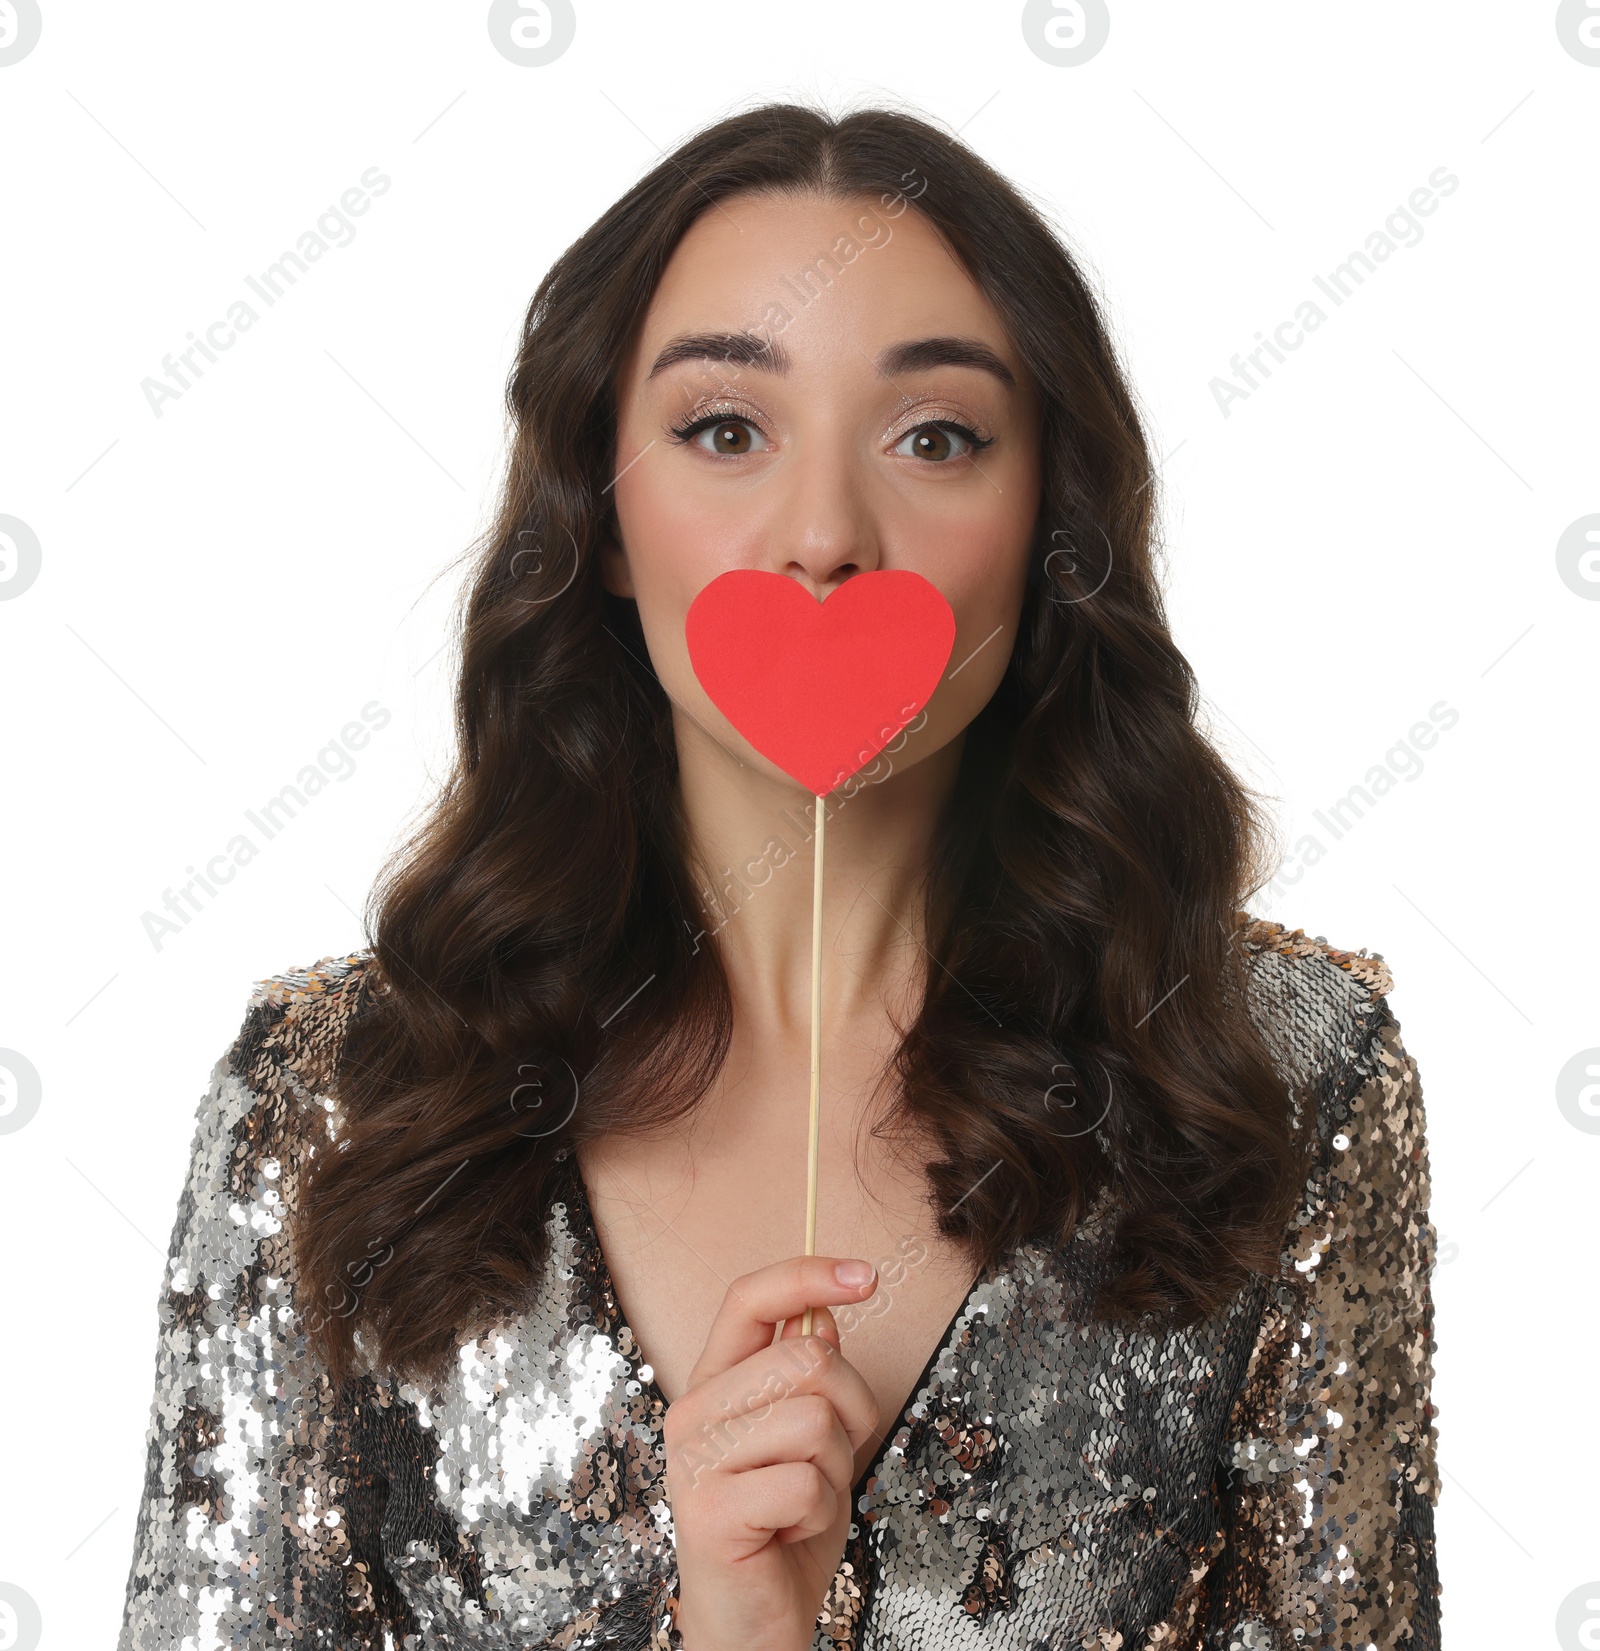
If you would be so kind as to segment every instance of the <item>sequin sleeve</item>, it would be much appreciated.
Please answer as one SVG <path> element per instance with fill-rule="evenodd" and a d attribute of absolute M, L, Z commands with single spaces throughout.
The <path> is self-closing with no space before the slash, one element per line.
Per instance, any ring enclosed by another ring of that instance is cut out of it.
<path fill-rule="evenodd" d="M 1385 998 L 1377 999 L 1375 1019 L 1345 1082 L 1319 1105 L 1319 1153 L 1231 1420 L 1219 1477 L 1223 1488 L 1227 1547 L 1213 1571 L 1207 1651 L 1277 1651 L 1303 1647 L 1326 1651 L 1438 1651 L 1440 1628 L 1433 1520 L 1437 1489 L 1431 1384 L 1434 1345 L 1431 1282 L 1436 1236 L 1428 1215 L 1430 1184 L 1420 1080 Z"/>
<path fill-rule="evenodd" d="M 375 1430 L 375 1391 L 363 1402 L 339 1403 L 307 1351 L 307 1305 L 297 1299 L 286 1228 L 308 1142 L 327 1126 L 319 1089 L 328 1046 L 342 1026 L 348 975 L 339 961 L 258 984 L 239 1035 L 215 1066 L 199 1109 L 158 1307 L 159 1330 L 145 1472 L 118 1651 L 171 1651 L 181 1646 L 370 1648 L 383 1645 L 383 1581 L 373 1545 L 385 1490 L 368 1467 L 359 1432 Z"/>

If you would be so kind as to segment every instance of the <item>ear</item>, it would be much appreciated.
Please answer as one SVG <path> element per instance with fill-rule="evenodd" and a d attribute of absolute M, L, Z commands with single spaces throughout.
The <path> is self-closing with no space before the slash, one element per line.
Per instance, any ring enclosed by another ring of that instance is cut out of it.
<path fill-rule="evenodd" d="M 626 552 L 614 537 L 608 537 L 600 547 L 600 555 L 603 583 L 606 590 L 616 596 L 632 599 L 636 597 Z"/>

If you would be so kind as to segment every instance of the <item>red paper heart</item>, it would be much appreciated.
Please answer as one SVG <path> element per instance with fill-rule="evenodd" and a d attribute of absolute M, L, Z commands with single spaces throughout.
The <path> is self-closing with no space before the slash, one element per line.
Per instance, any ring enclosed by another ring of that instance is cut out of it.
<path fill-rule="evenodd" d="M 707 694 L 753 747 L 814 794 L 825 795 L 874 759 L 929 701 L 954 645 L 956 623 L 947 599 L 928 580 L 910 570 L 880 570 L 853 575 L 820 603 L 793 577 L 756 569 L 734 569 L 715 577 L 695 598 L 686 617 L 686 636 L 692 666 Z"/>

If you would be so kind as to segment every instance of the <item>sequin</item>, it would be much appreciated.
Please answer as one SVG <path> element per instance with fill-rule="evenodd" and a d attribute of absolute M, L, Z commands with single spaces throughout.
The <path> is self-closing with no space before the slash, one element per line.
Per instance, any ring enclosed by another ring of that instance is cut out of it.
<path fill-rule="evenodd" d="M 1274 1278 L 1252 1278 L 1207 1321 L 1146 1336 L 1094 1323 L 1082 1307 L 1107 1259 L 1104 1200 L 1063 1247 L 1020 1247 L 980 1276 L 861 1482 L 849 1542 L 818 1619 L 813 1651 L 928 1651 L 971 1646 L 1034 1651 L 1269 1651 L 1439 1647 L 1431 1273 L 1435 1249 L 1420 1082 L 1386 998 L 1393 984 L 1383 960 L 1259 921 L 1245 927 L 1251 1011 L 1271 1040 L 1292 1104 L 1315 1109 L 1319 1151 Z M 664 1648 L 676 1644 L 674 1545 L 661 1433 L 665 1401 L 619 1310 L 574 1157 L 547 1217 L 551 1253 L 532 1310 L 461 1347 L 449 1380 L 436 1392 L 372 1375 L 335 1392 L 309 1351 L 286 1232 L 308 1154 L 337 1128 L 331 1074 L 369 954 L 356 952 L 261 982 L 202 1102 L 163 1288 L 146 1476 L 119 1644 L 122 1651 L 287 1645 L 339 1648 Z"/>

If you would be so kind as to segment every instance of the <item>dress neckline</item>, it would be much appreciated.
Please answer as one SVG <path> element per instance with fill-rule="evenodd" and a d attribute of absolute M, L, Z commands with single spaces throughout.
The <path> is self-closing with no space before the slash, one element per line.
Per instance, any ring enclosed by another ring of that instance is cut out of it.
<path fill-rule="evenodd" d="M 652 1401 L 658 1402 L 663 1416 L 670 1403 L 655 1378 L 653 1366 L 645 1359 L 638 1338 L 624 1316 L 620 1299 L 599 1235 L 585 1179 L 576 1151 L 570 1145 L 562 1147 L 559 1154 L 567 1161 L 570 1182 L 569 1219 L 573 1238 L 593 1255 L 593 1283 L 609 1304 L 609 1314 L 619 1343 L 626 1341 L 627 1349 L 619 1348 L 632 1378 Z M 851 1492 L 851 1526 L 858 1526 L 861 1500 L 880 1471 L 897 1434 L 920 1419 L 913 1413 L 941 1358 L 954 1346 L 970 1316 L 973 1297 L 979 1290 L 1005 1274 L 1003 1257 L 978 1270 L 916 1377 L 905 1402 L 890 1425 L 883 1432 L 871 1459 L 856 1479 Z M 640 1373 L 646 1367 L 652 1371 L 648 1379 Z"/>

